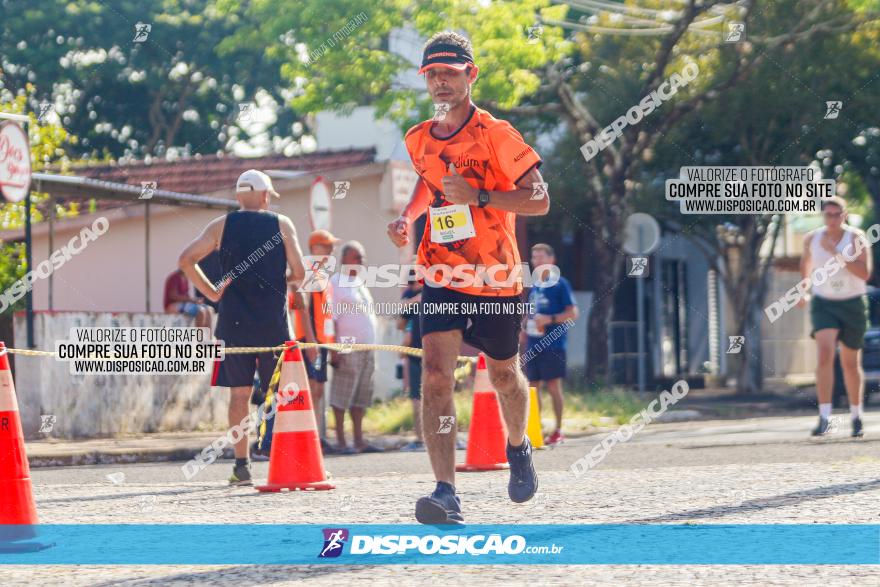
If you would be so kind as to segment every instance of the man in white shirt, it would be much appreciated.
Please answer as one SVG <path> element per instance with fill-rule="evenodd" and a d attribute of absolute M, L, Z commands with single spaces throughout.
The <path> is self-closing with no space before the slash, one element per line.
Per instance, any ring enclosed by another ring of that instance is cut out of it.
<path fill-rule="evenodd" d="M 344 454 L 381 451 L 363 441 L 362 422 L 366 410 L 371 404 L 373 392 L 374 355 L 372 351 L 352 351 L 334 353 L 330 365 L 334 367 L 331 385 L 330 404 L 334 412 L 338 451 Z M 375 342 L 376 319 L 373 313 L 373 300 L 357 269 L 365 264 L 365 249 L 358 241 L 348 241 L 341 249 L 342 270 L 334 274 L 331 280 L 334 307 L 333 318 L 338 344 L 371 344 Z M 350 414 L 353 426 L 354 448 L 347 447 L 344 431 L 344 418 L 346 409 Z"/>
<path fill-rule="evenodd" d="M 799 303 L 802 308 L 809 299 L 812 325 L 812 335 L 817 344 L 816 384 L 820 416 L 819 423 L 812 433 L 813 436 L 823 436 L 829 432 L 832 405 L 834 351 L 839 343 L 841 365 L 850 406 L 853 438 L 864 436 L 861 416 L 864 379 L 862 364 L 862 351 L 868 320 L 867 293 L 866 283 L 872 273 L 872 259 L 868 242 L 863 232 L 846 224 L 847 213 L 846 202 L 836 195 L 823 203 L 822 210 L 825 226 L 810 232 L 804 237 L 804 248 L 801 260 L 801 276 L 811 280 L 812 296 L 806 294 Z"/>

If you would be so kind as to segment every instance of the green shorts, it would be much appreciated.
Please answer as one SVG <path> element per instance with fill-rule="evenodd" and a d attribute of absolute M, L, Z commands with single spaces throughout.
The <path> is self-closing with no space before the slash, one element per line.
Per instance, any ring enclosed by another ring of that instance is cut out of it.
<path fill-rule="evenodd" d="M 868 309 L 866 297 L 862 296 L 843 300 L 832 300 L 813 295 L 811 302 L 810 311 L 813 327 L 811 335 L 814 339 L 816 330 L 832 328 L 839 330 L 838 340 L 850 349 L 861 349 L 864 345 L 864 338 L 868 324 Z"/>

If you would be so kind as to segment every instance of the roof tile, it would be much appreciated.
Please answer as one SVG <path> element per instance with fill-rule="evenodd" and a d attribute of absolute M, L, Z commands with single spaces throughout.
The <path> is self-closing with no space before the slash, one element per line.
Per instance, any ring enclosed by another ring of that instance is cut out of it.
<path fill-rule="evenodd" d="M 319 151 L 304 155 L 292 157 L 280 155 L 252 158 L 218 155 L 202 155 L 171 161 L 162 160 L 148 163 L 140 161 L 122 165 L 113 164 L 73 167 L 70 171 L 79 176 L 140 186 L 142 182 L 157 181 L 157 188 L 176 192 L 197 194 L 213 192 L 225 188 L 231 189 L 240 174 L 247 169 L 299 171 L 322 171 L 375 162 L 375 148 L 336 151 Z"/>

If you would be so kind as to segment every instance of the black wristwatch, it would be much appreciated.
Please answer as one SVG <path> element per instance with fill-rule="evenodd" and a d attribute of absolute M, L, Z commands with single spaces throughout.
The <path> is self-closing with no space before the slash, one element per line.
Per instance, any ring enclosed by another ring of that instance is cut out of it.
<path fill-rule="evenodd" d="M 488 191 L 484 189 L 480 189 L 478 196 L 478 208 L 484 208 L 489 202 L 489 197 L 490 195 Z"/>

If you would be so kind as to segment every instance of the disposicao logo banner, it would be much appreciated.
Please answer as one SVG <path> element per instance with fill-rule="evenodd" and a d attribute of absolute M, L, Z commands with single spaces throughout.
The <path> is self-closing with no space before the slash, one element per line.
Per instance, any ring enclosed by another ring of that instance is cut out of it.
<path fill-rule="evenodd" d="M 111 525 L 76 524 L 31 526 L 25 533 L 22 526 L 0 526 L 0 564 L 181 564 L 202 565 L 225 564 L 377 564 L 680 564 L 880 564 L 880 525 L 837 525 L 815 524 L 789 525 L 618 525 L 475 525 L 446 527 L 414 525 L 282 525 L 267 524 Z"/>

